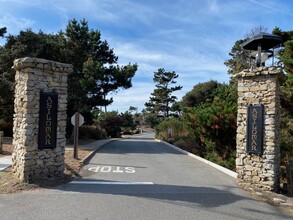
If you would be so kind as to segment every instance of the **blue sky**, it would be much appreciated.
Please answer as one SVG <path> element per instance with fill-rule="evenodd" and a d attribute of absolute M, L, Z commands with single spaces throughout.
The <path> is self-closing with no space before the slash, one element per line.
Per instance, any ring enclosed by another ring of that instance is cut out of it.
<path fill-rule="evenodd" d="M 211 79 L 228 83 L 229 79 L 226 67 L 223 63 L 229 58 L 229 52 L 237 39 L 242 39 L 249 30 L 261 25 L 267 28 L 269 33 L 276 25 L 283 30 L 293 30 L 293 1 L 289 0 L 162 0 L 28 0 L 0 0 L 0 27 L 6 26 L 9 34 L 18 34 L 20 30 L 31 28 L 36 32 L 41 30 L 47 33 L 54 33 L 60 30 L 65 30 L 68 20 L 74 18 L 78 20 L 85 18 L 88 22 L 90 28 L 100 30 L 103 39 L 107 40 L 110 46 L 119 58 L 118 65 L 125 65 L 129 63 L 137 63 L 139 68 L 133 80 L 133 88 L 113 94 L 114 102 L 108 109 L 123 112 L 129 109 L 129 106 L 136 106 L 140 112 L 144 107 L 144 103 L 148 101 L 150 94 L 154 88 L 154 84 L 152 80 L 154 72 L 163 67 L 167 71 L 175 71 L 179 76 L 177 83 L 184 88 L 180 91 L 175 93 L 179 99 L 198 83 L 207 81 Z M 4 45 L 5 40 L 1 39 L 0 45 Z"/>

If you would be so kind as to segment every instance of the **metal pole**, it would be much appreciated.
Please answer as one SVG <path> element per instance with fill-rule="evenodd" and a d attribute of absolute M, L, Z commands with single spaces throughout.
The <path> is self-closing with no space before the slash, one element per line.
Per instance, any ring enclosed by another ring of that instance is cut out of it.
<path fill-rule="evenodd" d="M 259 44 L 258 47 L 258 55 L 256 63 L 257 67 L 260 67 L 261 63 L 261 44 Z"/>
<path fill-rule="evenodd" d="M 75 120 L 74 135 L 74 155 L 73 155 L 76 160 L 78 157 L 78 147 L 79 131 L 79 114 L 77 111 L 75 114 Z"/>
<path fill-rule="evenodd" d="M 272 62 L 272 66 L 274 66 L 274 60 L 275 62 L 274 58 L 275 54 L 275 49 L 273 47 L 273 55 Z"/>
<path fill-rule="evenodd" d="M 4 136 L 4 132 L 2 131 L 0 131 L 0 153 L 2 153 L 2 147 Z"/>

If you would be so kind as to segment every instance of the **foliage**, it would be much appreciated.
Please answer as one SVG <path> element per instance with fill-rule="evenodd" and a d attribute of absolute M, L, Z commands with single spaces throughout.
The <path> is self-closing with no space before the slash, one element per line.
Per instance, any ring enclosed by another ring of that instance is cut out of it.
<path fill-rule="evenodd" d="M 169 119 L 165 119 L 159 123 L 156 127 L 156 137 L 163 140 L 167 140 L 170 138 L 180 139 L 181 138 L 187 137 L 188 133 L 188 131 L 185 125 L 184 121 L 179 118 L 167 118 Z M 167 131 L 171 129 L 172 132 L 170 133 Z"/>
<path fill-rule="evenodd" d="M 286 81 L 281 87 L 281 105 L 282 109 L 281 118 L 281 148 L 282 158 L 286 160 L 293 160 L 293 31 L 282 32 L 277 26 L 274 30 L 274 33 L 281 36 L 284 42 L 284 49 L 279 54 L 279 59 L 284 63 L 285 67 L 286 77 Z"/>
<path fill-rule="evenodd" d="M 7 28 L 5 27 L 1 28 L 0 29 L 0 37 L 4 37 L 5 32 L 6 34 Z"/>
<path fill-rule="evenodd" d="M 236 87 L 231 85 L 219 84 L 212 94 L 214 95 L 211 100 L 207 100 L 207 102 L 199 105 L 195 104 L 195 107 L 190 107 L 184 108 L 184 112 L 183 114 L 185 123 L 189 130 L 189 132 L 200 145 L 202 149 L 201 154 L 205 157 L 209 157 L 212 155 L 217 155 L 217 160 L 228 160 L 234 155 L 236 143 L 236 135 L 237 103 L 237 96 Z"/>
<path fill-rule="evenodd" d="M 174 92 L 182 89 L 182 86 L 171 86 L 177 83 L 175 79 L 179 77 L 178 76 L 174 71 L 172 72 L 166 72 L 163 68 L 159 68 L 157 72 L 154 73 L 154 77 L 153 80 L 156 84 L 156 87 L 151 95 L 150 100 L 149 102 L 145 103 L 146 109 L 147 111 L 151 113 L 155 113 L 158 117 L 167 118 L 172 115 L 171 112 L 172 105 L 177 102 L 176 101 L 177 97 L 171 94 Z"/>
<path fill-rule="evenodd" d="M 250 38 L 255 36 L 261 32 L 266 32 L 267 28 L 263 26 L 259 26 L 250 30 L 243 39 L 237 40 L 228 55 L 232 57 L 223 63 L 229 68 L 228 71 L 229 74 L 233 75 L 240 72 L 245 69 L 249 68 L 251 66 L 249 57 L 250 51 L 244 50 L 241 45 L 242 44 Z"/>
<path fill-rule="evenodd" d="M 7 123 L 5 120 L 1 119 L 0 120 L 0 131 L 3 131 L 5 136 L 11 137 L 13 136 L 12 129 L 11 129 L 13 125 L 12 122 Z"/>
<path fill-rule="evenodd" d="M 87 21 L 84 19 L 79 22 L 74 19 L 68 22 L 65 32 L 61 31 L 55 34 L 46 34 L 41 31 L 39 33 L 35 33 L 30 29 L 22 31 L 17 35 L 9 35 L 4 46 L 0 48 L 0 117 L 8 121 L 12 121 L 14 97 L 14 72 L 11 68 L 14 59 L 27 56 L 47 59 L 66 63 L 70 63 L 74 65 L 74 72 L 68 76 L 68 103 L 67 114 L 69 118 L 77 111 L 81 112 L 85 117 L 86 123 L 92 123 L 92 109 L 97 106 L 106 106 L 113 102 L 105 97 L 111 92 L 118 92 L 119 89 L 126 89 L 132 86 L 131 81 L 137 69 L 137 64 L 122 66 L 117 65 L 118 58 L 108 44 L 106 40 L 102 41 L 100 32 L 97 30 L 90 30 Z M 0 36 L 5 35 L 6 29 L 0 28 Z"/>
<path fill-rule="evenodd" d="M 191 91 L 187 93 L 183 96 L 181 104 L 183 108 L 186 107 L 195 107 L 203 104 L 207 102 L 211 102 L 214 96 L 214 93 L 216 89 L 220 84 L 217 82 L 213 80 L 210 80 L 210 81 L 202 83 L 195 85 Z"/>
<path fill-rule="evenodd" d="M 120 115 L 122 119 L 123 123 L 122 122 L 122 127 L 125 128 L 132 130 L 134 130 L 136 127 L 136 125 L 133 119 L 133 115 L 127 111 L 125 113 L 121 113 Z"/>
<path fill-rule="evenodd" d="M 283 63 L 284 63 L 285 67 L 285 71 L 288 73 L 289 73 L 293 74 L 293 31 L 292 34 L 292 39 L 284 43 L 285 48 L 284 52 L 281 56 L 280 58 Z"/>
<path fill-rule="evenodd" d="M 88 108 L 88 111 L 97 106 L 107 106 L 113 102 L 112 98 L 107 100 L 106 96 L 111 92 L 116 92 L 121 88 L 126 89 L 132 86 L 131 81 L 137 69 L 137 65 L 118 66 L 117 64 L 118 58 L 110 47 L 106 40 L 102 41 L 100 31 L 96 30 L 89 30 L 88 24 L 84 19 L 78 22 L 74 19 L 70 20 L 66 28 L 66 37 L 67 63 L 74 63 L 74 73 L 69 76 L 69 87 L 68 91 L 69 95 L 69 104 L 68 109 L 72 109 L 70 115 L 77 111 L 84 111 Z"/>
<path fill-rule="evenodd" d="M 154 128 L 159 124 L 159 120 L 156 113 L 151 113 L 145 112 L 143 115 L 143 120 L 144 118 L 143 122 L 144 124 L 152 128 Z"/>
<path fill-rule="evenodd" d="M 131 81 L 134 75 L 137 70 L 137 64 L 132 65 L 128 65 L 123 67 L 117 66 L 112 65 L 108 67 L 103 66 L 100 62 L 94 61 L 91 56 L 83 65 L 84 78 L 80 80 L 82 88 L 87 92 L 87 96 L 88 100 L 87 104 L 93 107 L 96 106 L 107 106 L 113 102 L 112 98 L 108 99 L 106 98 L 109 93 L 117 91 L 120 88 L 127 89 L 131 87 L 132 85 Z"/>
<path fill-rule="evenodd" d="M 123 120 L 116 111 L 112 111 L 106 113 L 102 112 L 99 119 L 101 127 L 105 129 L 107 133 L 108 136 L 113 138 L 114 137 L 120 137 L 121 135 L 121 128 L 123 124 Z"/>
<path fill-rule="evenodd" d="M 127 131 L 125 130 L 130 131 L 135 129 L 136 125 L 133 120 L 133 116 L 128 112 L 123 113 L 119 114 L 115 111 L 104 113 L 106 112 L 100 112 L 100 113 L 97 120 L 96 118 L 96 123 L 99 123 L 103 129 L 104 128 L 106 131 L 108 136 L 115 137 L 120 137 L 121 135 L 122 130 Z"/>
<path fill-rule="evenodd" d="M 138 114 L 137 113 L 138 109 L 139 108 L 132 106 L 129 107 L 129 112 L 133 114 L 134 113 Z"/>
<path fill-rule="evenodd" d="M 79 137 L 82 138 L 87 138 L 94 139 L 98 140 L 103 139 L 107 137 L 107 134 L 105 130 L 100 127 L 100 125 L 82 125 L 79 129 Z"/>
<path fill-rule="evenodd" d="M 65 56 L 62 56 L 62 47 L 59 45 L 62 45 L 64 37 L 62 33 L 60 33 L 53 35 L 44 33 L 40 31 L 39 33 L 35 33 L 28 29 L 24 31 L 20 31 L 19 35 L 16 36 L 10 35 L 6 37 L 6 42 L 4 46 L 0 48 L 0 91 L 1 89 L 0 98 L 0 118 L 4 119 L 6 123 L 12 125 L 12 123 L 14 108 L 14 90 L 15 82 L 14 71 L 11 67 L 13 66 L 13 60 L 16 58 L 28 56 L 34 57 L 38 57 L 48 59 L 57 59 L 57 55 L 61 61 Z M 12 133 L 12 126 L 10 128 Z"/>
<path fill-rule="evenodd" d="M 241 46 L 241 44 L 245 42 L 245 41 L 249 39 L 240 39 L 242 40 L 237 40 L 232 48 L 230 54 L 229 52 L 229 56 L 231 56 L 231 58 L 223 63 L 229 68 L 228 73 L 232 75 L 233 75 L 240 72 L 245 69 L 249 68 L 248 55 L 249 57 L 248 51 L 244 51 Z"/>
<path fill-rule="evenodd" d="M 230 169 L 235 169 L 236 136 L 237 104 L 237 90 L 234 84 L 228 85 L 219 83 L 215 81 L 208 81 L 210 82 L 200 83 L 194 86 L 193 89 L 184 96 L 181 104 L 183 109 L 182 117 L 178 118 L 170 118 L 162 120 L 156 127 L 156 137 L 173 143 L 177 146 L 202 156 L 209 160 L 217 163 Z M 172 134 L 168 133 L 168 128 L 170 132 L 170 128 L 172 128 Z"/>
<path fill-rule="evenodd" d="M 283 111 L 281 116 L 281 151 L 282 157 L 284 160 L 285 161 L 293 160 L 293 117 L 291 112 L 291 114 L 288 112 L 287 111 Z"/>

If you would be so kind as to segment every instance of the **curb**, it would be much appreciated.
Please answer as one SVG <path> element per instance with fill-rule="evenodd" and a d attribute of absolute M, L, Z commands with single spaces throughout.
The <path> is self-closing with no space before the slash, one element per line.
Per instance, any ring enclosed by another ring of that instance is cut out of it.
<path fill-rule="evenodd" d="M 205 159 L 203 158 L 186 151 L 171 144 L 167 142 L 161 140 L 155 139 L 156 141 L 161 142 L 170 147 L 182 153 L 200 161 L 219 170 L 220 171 L 234 178 L 237 178 L 237 173 L 221 166 Z"/>
<path fill-rule="evenodd" d="M 119 139 L 110 139 L 110 140 L 104 143 L 99 146 L 94 150 L 90 152 L 87 156 L 80 161 L 80 162 L 82 165 L 86 165 L 98 150 L 99 150 L 104 146 L 114 141 L 116 141 Z"/>
<path fill-rule="evenodd" d="M 12 157 L 10 156 L 1 156 L 0 171 L 3 171 L 12 166 Z"/>

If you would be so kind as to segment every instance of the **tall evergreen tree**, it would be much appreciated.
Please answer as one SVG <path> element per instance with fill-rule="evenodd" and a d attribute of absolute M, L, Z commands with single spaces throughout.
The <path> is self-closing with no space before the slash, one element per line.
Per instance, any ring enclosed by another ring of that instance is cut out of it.
<path fill-rule="evenodd" d="M 196 107 L 211 101 L 212 99 L 213 101 L 214 94 L 216 90 L 221 84 L 216 81 L 212 80 L 210 80 L 210 81 L 202 83 L 197 83 L 199 84 L 195 85 L 191 91 L 187 93 L 183 96 L 181 104 L 183 108 Z"/>
<path fill-rule="evenodd" d="M 107 100 L 107 95 L 111 92 L 116 92 L 120 89 L 127 89 L 131 87 L 132 83 L 131 81 L 134 76 L 137 70 L 137 66 L 135 63 L 134 65 L 128 64 L 127 66 L 111 65 L 108 67 L 103 66 L 100 62 L 94 61 L 90 57 L 86 63 L 85 61 L 83 68 L 84 78 L 80 80 L 82 88 L 88 93 L 86 95 L 87 105 L 94 107 L 95 106 L 104 106 L 106 112 L 106 107 L 113 102 L 112 98 Z"/>
<path fill-rule="evenodd" d="M 62 51 L 62 41 L 64 37 L 62 33 L 60 33 L 53 35 L 44 33 L 40 31 L 39 33 L 35 33 L 30 29 L 22 31 L 17 35 L 8 35 L 6 38 L 6 42 L 3 47 L 0 47 L 0 111 L 0 118 L 5 119 L 5 121 L 12 121 L 13 114 L 14 108 L 14 86 L 15 80 L 14 75 L 14 71 L 11 67 L 13 66 L 13 60 L 17 58 L 28 56 L 55 60 L 63 62 L 62 61 L 64 58 Z"/>
<path fill-rule="evenodd" d="M 1 28 L 0 29 L 0 37 L 4 37 L 5 32 L 6 34 L 7 28 L 5 27 Z"/>
<path fill-rule="evenodd" d="M 273 30 L 273 34 L 281 36 L 284 43 L 284 49 L 279 51 L 279 58 L 283 63 L 285 67 L 286 77 L 286 81 L 281 87 L 281 105 L 282 109 L 281 120 L 281 152 L 283 156 L 288 160 L 293 160 L 293 31 L 283 31 L 277 27 Z"/>
<path fill-rule="evenodd" d="M 154 73 L 154 77 L 153 80 L 156 84 L 156 87 L 151 95 L 149 102 L 145 103 L 146 109 L 148 111 L 151 113 L 156 113 L 158 117 L 168 118 L 171 114 L 171 109 L 173 104 L 177 101 L 177 97 L 171 94 L 174 92 L 182 89 L 182 86 L 171 86 L 177 83 L 176 78 L 177 80 L 178 76 L 174 71 L 170 72 L 166 72 L 163 68 L 159 68 L 158 71 Z"/>
<path fill-rule="evenodd" d="M 104 65 L 111 65 L 116 63 L 118 59 L 115 55 L 113 49 L 112 50 L 106 41 L 102 41 L 100 32 L 97 30 L 89 30 L 88 22 L 84 19 L 79 22 L 75 19 L 71 19 L 67 25 L 65 35 L 67 40 L 66 45 L 67 63 L 72 63 L 74 66 L 74 70 L 73 74 L 69 75 L 69 107 L 68 114 L 71 115 L 76 111 L 89 111 L 92 106 L 89 102 L 88 98 L 92 98 L 88 94 L 90 88 L 85 86 L 81 87 L 81 82 L 87 80 L 87 77 L 83 71 L 84 65 L 90 58 L 93 62 L 97 62 L 101 67 Z"/>
<path fill-rule="evenodd" d="M 237 40 L 228 55 L 232 57 L 223 63 L 230 69 L 228 69 L 228 73 L 233 75 L 238 73 L 245 69 L 246 69 L 250 67 L 249 51 L 243 49 L 241 45 L 242 44 L 250 38 L 255 36 L 261 32 L 266 32 L 267 28 L 263 26 L 259 26 L 252 29 L 247 33 L 246 34 L 243 39 Z"/>
<path fill-rule="evenodd" d="M 65 32 L 60 31 L 56 34 L 46 34 L 43 32 L 35 33 L 29 29 L 22 31 L 17 35 L 9 35 L 4 46 L 0 48 L 0 119 L 7 118 L 11 121 L 13 114 L 14 72 L 11 68 L 14 59 L 27 56 L 47 59 L 67 63 L 73 64 L 74 68 L 73 74 L 69 75 L 68 82 L 68 117 L 72 116 L 75 111 L 80 110 L 87 116 L 85 118 L 87 122 L 91 122 L 91 109 L 98 105 L 108 106 L 113 100 L 106 100 L 106 95 L 110 92 L 116 92 L 121 88 L 126 89 L 132 86 L 131 81 L 137 69 L 137 65 L 117 66 L 118 58 L 105 40 L 101 41 L 101 33 L 97 30 L 90 30 L 87 23 L 84 19 L 79 22 L 74 19 L 69 21 Z M 89 59 L 99 68 L 98 74 L 90 72 L 90 68 L 85 68 Z M 6 29 L 1 27 L 0 32 L 1 36 L 5 35 Z"/>

